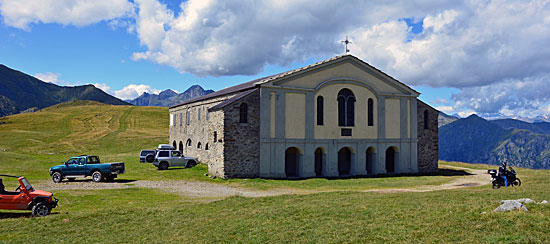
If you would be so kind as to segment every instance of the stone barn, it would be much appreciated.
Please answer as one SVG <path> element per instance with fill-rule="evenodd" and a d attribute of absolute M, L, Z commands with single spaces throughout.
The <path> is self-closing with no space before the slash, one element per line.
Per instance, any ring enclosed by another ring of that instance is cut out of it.
<path fill-rule="evenodd" d="M 208 164 L 210 175 L 225 178 L 292 178 L 360 176 L 374 174 L 411 173 L 435 171 L 438 166 L 438 111 L 417 99 L 420 93 L 354 56 L 348 54 L 339 56 L 301 68 L 247 82 L 200 97 L 170 108 L 170 142 L 185 154 L 198 157 L 201 162 Z"/>

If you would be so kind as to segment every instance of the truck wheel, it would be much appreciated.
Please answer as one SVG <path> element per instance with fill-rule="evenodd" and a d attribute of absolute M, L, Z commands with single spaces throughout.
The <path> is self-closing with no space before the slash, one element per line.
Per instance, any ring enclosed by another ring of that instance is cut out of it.
<path fill-rule="evenodd" d="M 190 168 L 196 166 L 197 162 L 196 164 L 196 161 L 193 160 L 189 160 L 186 165 L 186 168 Z"/>
<path fill-rule="evenodd" d="M 52 179 L 54 183 L 60 183 L 62 180 L 63 179 L 61 173 L 59 172 L 54 172 L 52 175 Z"/>
<path fill-rule="evenodd" d="M 168 163 L 166 162 L 161 162 L 159 165 L 159 170 L 167 170 L 168 168 Z"/>
<path fill-rule="evenodd" d="M 103 174 L 102 176 L 101 172 L 97 171 L 94 171 L 92 174 L 92 178 L 93 182 L 101 182 L 103 179 Z"/>
<path fill-rule="evenodd" d="M 48 204 L 43 202 L 40 202 L 33 206 L 32 211 L 32 216 L 35 217 L 42 217 L 47 215 L 50 214 L 51 209 L 50 208 Z"/>
<path fill-rule="evenodd" d="M 147 161 L 145 162 L 152 163 L 154 160 L 154 155 L 150 154 L 148 155 L 147 155 L 145 159 Z"/>

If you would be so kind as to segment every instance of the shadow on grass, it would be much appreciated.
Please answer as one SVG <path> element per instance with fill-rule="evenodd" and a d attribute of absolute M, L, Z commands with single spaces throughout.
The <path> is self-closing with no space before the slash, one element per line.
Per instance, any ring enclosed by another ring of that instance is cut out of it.
<path fill-rule="evenodd" d="M 465 176 L 474 175 L 464 170 L 448 169 L 443 169 L 441 168 L 434 172 L 420 173 L 395 173 L 381 174 L 361 176 L 349 176 L 349 175 L 330 177 L 315 177 L 318 178 L 324 178 L 329 180 L 348 179 L 374 178 L 380 178 L 403 177 L 410 177 L 433 176 Z M 309 178 L 297 177 L 288 178 L 284 179 L 273 178 L 273 180 L 289 180 L 291 181 L 296 180 L 296 181 L 300 180 L 311 179 Z"/>
<path fill-rule="evenodd" d="M 178 170 L 183 170 L 188 168 L 185 167 L 173 167 L 163 170 L 158 169 L 159 171 L 163 171 Z"/>
<path fill-rule="evenodd" d="M 103 181 L 96 183 L 99 184 L 117 184 L 131 183 L 136 181 L 137 180 L 123 179 L 115 179 L 112 181 Z M 76 180 L 67 181 L 63 181 L 63 183 L 80 182 L 93 182 L 92 179 L 74 179 Z"/>
<path fill-rule="evenodd" d="M 32 217 L 32 213 L 29 211 L 27 212 L 11 212 L 13 213 L 7 212 L 0 212 L 0 219 L 4 219 L 19 218 L 30 218 Z M 55 215 L 60 213 L 53 212 L 49 214 L 51 215 Z"/>

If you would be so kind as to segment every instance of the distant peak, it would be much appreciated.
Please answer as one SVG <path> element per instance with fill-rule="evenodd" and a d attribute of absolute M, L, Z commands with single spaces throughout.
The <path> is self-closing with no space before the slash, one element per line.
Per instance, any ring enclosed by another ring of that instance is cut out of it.
<path fill-rule="evenodd" d="M 196 90 L 205 90 L 202 88 L 203 87 L 197 84 L 191 86 L 185 91 Z"/>
<path fill-rule="evenodd" d="M 177 94 L 174 90 L 170 89 L 167 89 L 159 93 L 159 95 L 172 94 Z"/>
<path fill-rule="evenodd" d="M 473 114 L 469 116 L 468 115 L 467 119 L 473 119 L 477 118 L 482 119 L 482 118 L 475 114 Z"/>

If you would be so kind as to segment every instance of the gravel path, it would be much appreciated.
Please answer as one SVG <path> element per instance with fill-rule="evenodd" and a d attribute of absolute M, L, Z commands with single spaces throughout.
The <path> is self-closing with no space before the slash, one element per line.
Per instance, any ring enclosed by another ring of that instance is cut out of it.
<path fill-rule="evenodd" d="M 74 190 L 115 189 L 119 189 L 135 187 L 151 188 L 158 189 L 179 194 L 189 198 L 214 199 L 221 199 L 232 196 L 255 197 L 261 197 L 294 194 L 309 194 L 321 192 L 332 192 L 332 190 L 327 191 L 295 189 L 283 189 L 261 190 L 197 181 L 148 181 L 144 180 L 132 181 L 125 181 L 121 180 L 113 182 L 94 183 L 89 180 L 79 180 L 72 182 L 65 182 L 57 184 L 50 181 L 38 183 L 36 188 L 49 191 L 62 190 Z M 470 171 L 471 175 L 457 177 L 453 182 L 441 185 L 433 186 L 420 186 L 413 188 L 380 189 L 366 190 L 361 192 L 378 192 L 382 193 L 403 192 L 423 192 L 452 189 L 475 186 L 486 185 L 490 183 L 490 176 L 485 174 L 486 170 L 474 170 L 466 168 L 448 166 L 451 168 L 459 170 L 466 170 Z"/>

